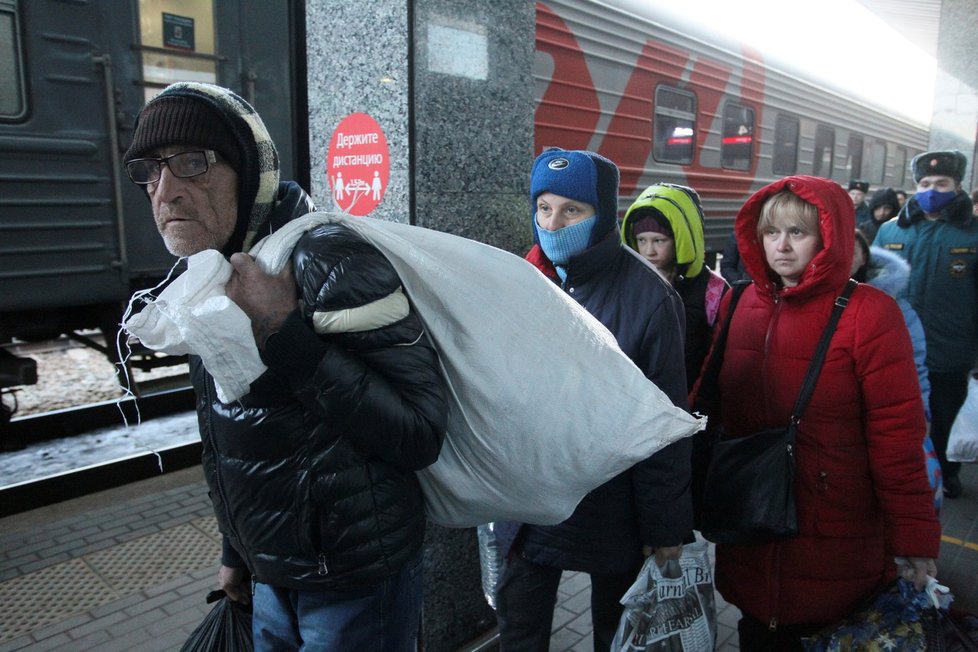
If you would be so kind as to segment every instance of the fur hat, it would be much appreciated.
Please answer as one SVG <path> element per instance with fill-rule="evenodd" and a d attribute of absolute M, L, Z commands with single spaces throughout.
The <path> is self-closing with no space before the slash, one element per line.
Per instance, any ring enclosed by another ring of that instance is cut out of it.
<path fill-rule="evenodd" d="M 280 170 L 277 150 L 260 117 L 248 103 L 229 89 L 206 83 L 178 82 L 169 86 L 145 105 L 137 118 L 132 143 L 124 156 L 124 162 L 142 157 L 162 147 L 181 144 L 215 149 L 234 168 L 238 176 L 238 215 L 235 230 L 223 252 L 227 254 L 248 250 L 259 228 L 267 219 L 277 195 Z"/>
<path fill-rule="evenodd" d="M 956 150 L 924 152 L 914 157 L 911 162 L 911 169 L 914 181 L 918 182 L 924 177 L 937 175 L 948 176 L 954 179 L 956 183 L 960 183 L 964 176 L 967 165 L 967 159 L 964 154 Z"/>
<path fill-rule="evenodd" d="M 541 153 L 534 162 L 531 174 L 530 187 L 531 210 L 535 213 L 537 199 L 542 193 L 548 192 L 593 206 L 598 219 L 592 231 L 589 246 L 593 246 L 617 226 L 619 170 L 612 161 L 594 152 L 579 150 L 567 150 L 552 148 Z"/>
<path fill-rule="evenodd" d="M 856 179 L 849 180 L 848 190 L 858 190 L 864 193 L 867 193 L 870 185 L 868 181 Z"/>

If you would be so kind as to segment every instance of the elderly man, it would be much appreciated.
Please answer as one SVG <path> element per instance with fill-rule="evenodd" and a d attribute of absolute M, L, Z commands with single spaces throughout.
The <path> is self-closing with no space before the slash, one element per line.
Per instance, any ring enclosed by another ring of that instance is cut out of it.
<path fill-rule="evenodd" d="M 911 170 L 918 189 L 894 219 L 880 226 L 874 245 L 899 253 L 911 266 L 908 298 L 923 323 L 927 348 L 926 364 L 931 385 L 930 410 L 932 416 L 931 435 L 942 467 L 945 496 L 956 499 L 963 492 L 959 478 L 960 464 L 947 461 L 945 454 L 951 426 L 967 395 L 968 375 L 978 356 L 978 220 L 973 214 L 971 198 L 960 186 L 967 167 L 967 158 L 959 151 L 934 151 L 919 154 L 911 161 Z"/>
<path fill-rule="evenodd" d="M 279 275 L 266 275 L 246 252 L 254 241 L 313 209 L 311 201 L 295 182 L 279 183 L 278 156 L 265 126 L 249 104 L 227 89 L 208 84 L 178 83 L 168 87 L 141 110 L 124 164 L 132 181 L 146 190 L 157 227 L 170 253 L 182 257 L 215 248 L 229 258 L 234 271 L 225 292 L 250 317 L 256 344 L 268 369 L 239 401 L 225 405 L 218 400 L 213 379 L 197 357 L 191 360 L 206 478 L 224 542 L 219 582 L 232 600 L 253 603 L 256 650 L 415 650 L 422 599 L 421 568 L 425 518 L 422 494 L 414 472 L 433 463 L 439 455 L 447 420 L 446 393 L 436 354 L 412 308 L 359 325 L 358 310 L 400 290 L 400 280 L 383 255 L 342 225 L 323 225 L 304 234 L 293 249 L 292 262 Z M 313 323 L 312 314 L 342 313 L 351 324 L 346 332 L 327 332 Z"/>

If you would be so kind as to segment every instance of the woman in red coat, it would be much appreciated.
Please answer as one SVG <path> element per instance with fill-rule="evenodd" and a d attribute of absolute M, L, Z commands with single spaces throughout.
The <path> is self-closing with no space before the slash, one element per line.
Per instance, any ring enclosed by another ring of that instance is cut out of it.
<path fill-rule="evenodd" d="M 858 603 L 897 575 L 894 557 L 908 558 L 899 571 L 922 588 L 936 569 L 934 562 L 939 550 L 940 526 L 935 517 L 921 447 L 925 432 L 925 422 L 910 340 L 896 302 L 876 289 L 862 284 L 855 289 L 837 327 L 814 393 L 801 421 L 796 442 L 796 493 L 800 535 L 789 540 L 753 545 L 717 545 L 716 584 L 723 597 L 742 611 L 740 650 L 800 650 L 800 637 L 849 614 Z M 833 304 L 848 280 L 854 245 L 854 210 L 846 191 L 832 181 L 797 175 L 777 181 L 752 195 L 737 216 L 735 230 L 741 256 L 755 284 L 747 288 L 734 311 L 719 379 L 718 415 L 728 437 L 740 437 L 769 427 L 786 426 L 813 352 L 832 311 Z M 721 324 L 728 318 L 730 292 L 721 306 Z"/>

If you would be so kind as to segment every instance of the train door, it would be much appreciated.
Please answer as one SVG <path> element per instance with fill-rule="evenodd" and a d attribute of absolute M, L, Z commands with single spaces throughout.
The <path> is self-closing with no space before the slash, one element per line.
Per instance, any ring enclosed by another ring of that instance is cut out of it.
<path fill-rule="evenodd" d="M 133 289 L 156 283 L 174 263 L 156 234 L 147 197 L 126 178 L 120 161 L 131 140 L 135 117 L 145 101 L 168 83 L 182 79 L 215 82 L 233 89 L 254 102 L 280 149 L 284 179 L 295 174 L 295 116 L 305 108 L 296 109 L 294 82 L 293 50 L 294 20 L 300 4 L 286 1 L 251 3 L 244 0 L 135 0 L 112 2 L 79 2 L 75 0 L 0 0 L 0 344 L 13 338 L 43 338 L 82 328 L 100 327 L 117 321 Z"/>

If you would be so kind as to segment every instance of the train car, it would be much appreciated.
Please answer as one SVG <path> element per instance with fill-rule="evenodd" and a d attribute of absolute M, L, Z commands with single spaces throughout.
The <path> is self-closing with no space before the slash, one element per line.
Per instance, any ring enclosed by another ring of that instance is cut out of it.
<path fill-rule="evenodd" d="M 752 192 L 778 178 L 796 173 L 832 178 L 845 186 L 851 178 L 867 179 L 875 187 L 904 187 L 911 183 L 906 171 L 911 158 L 928 146 L 927 128 L 767 62 L 758 51 L 718 34 L 697 33 L 696 20 L 654 10 L 640 0 L 549 0 L 537 4 L 535 80 L 535 151 L 551 146 L 595 150 L 619 164 L 621 172 L 621 201 L 623 210 L 646 186 L 663 181 L 693 186 L 703 198 L 708 249 L 721 250 L 737 210 Z"/>
<path fill-rule="evenodd" d="M 0 390 L 32 381 L 30 361 L 9 356 L 10 343 L 51 338 L 66 333 L 115 357 L 114 334 L 124 308 L 133 291 L 158 284 L 175 261 L 160 244 L 145 195 L 126 179 L 120 160 L 131 139 L 134 119 L 143 103 L 167 84 L 179 80 L 211 81 L 234 89 L 258 108 L 280 151 L 283 176 L 310 187 L 308 107 L 305 98 L 306 48 L 305 1 L 294 0 L 254 3 L 243 0 L 133 0 L 100 3 L 72 0 L 0 0 Z M 907 160 L 927 145 L 927 129 L 770 64 L 750 48 L 714 35 L 698 33 L 689 19 L 655 13 L 641 0 L 549 0 L 536 4 L 535 111 L 535 147 L 593 148 L 620 165 L 622 209 L 647 185 L 664 180 L 697 188 L 704 201 L 709 248 L 720 250 L 738 207 L 752 191 L 780 176 L 804 172 L 845 182 L 851 177 L 867 178 L 875 185 L 906 186 Z M 101 328 L 109 345 L 100 345 L 82 333 Z M 136 367 L 156 364 L 149 355 Z"/>
<path fill-rule="evenodd" d="M 44 340 L 69 332 L 97 347 L 100 343 L 80 333 L 100 328 L 106 335 L 105 353 L 114 358 L 114 338 L 123 309 L 134 290 L 157 285 L 175 262 L 157 235 L 147 197 L 127 179 L 120 160 L 131 140 L 134 119 L 145 100 L 176 80 L 209 81 L 232 87 L 249 100 L 266 108 L 262 115 L 279 148 L 284 172 L 294 178 L 305 140 L 294 137 L 305 128 L 304 85 L 295 83 L 305 72 L 291 53 L 304 50 L 302 16 L 291 2 L 250 3 L 243 0 L 136 0 L 120 2 L 79 2 L 75 0 L 0 0 L 0 346 L 18 340 Z M 0 347 L 0 387 L 29 383 L 34 372 L 28 359 L 16 358 Z"/>

